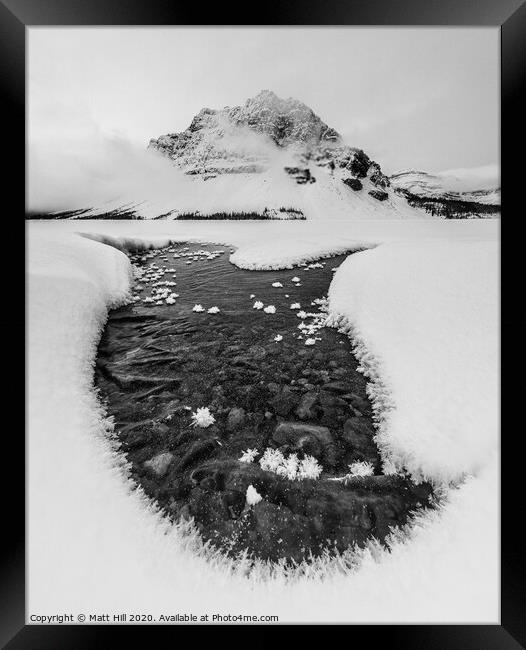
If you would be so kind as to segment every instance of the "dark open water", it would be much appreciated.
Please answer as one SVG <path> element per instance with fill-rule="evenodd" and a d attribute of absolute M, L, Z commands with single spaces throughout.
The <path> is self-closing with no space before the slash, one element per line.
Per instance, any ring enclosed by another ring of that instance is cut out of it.
<path fill-rule="evenodd" d="M 411 510 L 428 505 L 431 491 L 428 485 L 417 486 L 402 476 L 384 476 L 374 439 L 374 425 L 364 377 L 360 374 L 347 337 L 330 328 L 316 328 L 307 334 L 297 326 L 324 322 L 323 301 L 336 268 L 346 256 L 338 256 L 287 271 L 242 271 L 228 262 L 230 249 L 215 245 L 183 244 L 131 257 L 142 278 L 135 281 L 136 302 L 111 312 L 99 349 L 95 380 L 110 414 L 115 417 L 117 435 L 131 464 L 133 477 L 172 519 L 193 518 L 203 538 L 233 556 L 245 550 L 261 559 L 300 561 L 328 550 L 341 552 L 354 545 L 362 546 L 372 536 L 383 542 L 391 527 L 405 523 Z M 286 458 L 312 456 L 323 469 L 318 479 L 292 480 L 261 468 L 258 463 L 266 448 L 279 449 Z M 155 282 L 177 283 L 158 287 L 179 295 L 172 304 L 149 302 Z M 373 470 L 373 475 L 334 482 L 349 473 L 349 464 L 366 461 Z M 210 427 L 192 426 L 192 412 L 206 406 L 216 420 Z M 275 307 L 275 314 L 252 308 L 256 299 Z M 250 485 L 263 499 L 251 506 L 246 499 Z M 238 460 L 248 448 L 258 451 L 253 463 Z M 192 312 L 194 304 L 201 304 L 205 313 Z M 215 305 L 221 310 L 214 315 L 205 310 Z M 299 302 L 302 310 L 289 307 Z M 309 316 L 297 317 L 303 309 Z"/>

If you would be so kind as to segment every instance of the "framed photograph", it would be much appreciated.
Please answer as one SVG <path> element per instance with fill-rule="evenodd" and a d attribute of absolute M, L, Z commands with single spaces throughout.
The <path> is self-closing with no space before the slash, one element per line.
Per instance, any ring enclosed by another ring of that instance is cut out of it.
<path fill-rule="evenodd" d="M 12 472 L 5 504 L 10 546 L 3 563 L 2 641 L 6 648 L 91 647 L 109 634 L 116 644 L 126 632 L 145 641 L 170 625 L 214 626 L 353 625 L 352 637 L 408 648 L 521 648 L 526 641 L 520 538 L 517 515 L 521 456 L 501 427 L 501 261 L 501 186 L 510 209 L 521 187 L 522 168 L 508 156 L 523 129 L 526 10 L 522 2 L 316 2 L 260 9 L 257 25 L 230 6 L 210 10 L 164 2 L 0 0 L 4 151 L 10 152 L 4 223 L 25 223 L 25 321 L 25 435 L 11 429 L 5 459 Z"/>

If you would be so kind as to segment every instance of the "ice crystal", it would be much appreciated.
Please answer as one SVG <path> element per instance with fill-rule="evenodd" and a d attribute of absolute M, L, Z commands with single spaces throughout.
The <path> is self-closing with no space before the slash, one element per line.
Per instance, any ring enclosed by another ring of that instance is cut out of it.
<path fill-rule="evenodd" d="M 248 449 L 242 453 L 242 455 L 239 459 L 240 462 L 248 463 L 252 463 L 257 455 L 258 455 L 258 453 L 257 449 L 254 449 L 250 448 Z"/>
<path fill-rule="evenodd" d="M 373 466 L 369 462 L 365 461 L 359 461 L 361 462 L 356 462 L 349 465 L 350 472 L 350 476 L 355 477 L 360 477 L 369 476 L 373 474 L 374 470 Z"/>

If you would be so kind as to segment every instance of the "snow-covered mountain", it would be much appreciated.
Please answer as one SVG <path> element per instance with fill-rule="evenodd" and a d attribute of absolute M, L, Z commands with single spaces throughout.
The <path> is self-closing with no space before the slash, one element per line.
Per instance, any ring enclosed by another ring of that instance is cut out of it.
<path fill-rule="evenodd" d="M 171 206 L 173 217 L 185 213 L 212 214 L 222 212 L 239 212 L 265 214 L 277 218 L 298 218 L 298 214 L 310 218 L 346 217 L 363 218 L 374 216 L 383 218 L 420 216 L 390 189 L 390 179 L 383 173 L 379 165 L 362 150 L 345 144 L 337 131 L 326 124 L 305 104 L 293 98 L 282 99 L 270 90 L 264 90 L 241 106 L 218 109 L 203 108 L 193 119 L 189 127 L 183 132 L 163 135 L 150 141 L 149 148 L 165 156 L 184 174 L 193 178 L 195 184 L 190 196 L 179 195 L 176 205 Z"/>
<path fill-rule="evenodd" d="M 337 131 L 327 125 L 306 105 L 295 99 L 282 99 L 270 91 L 264 90 L 240 106 L 217 109 L 204 108 L 193 118 L 186 131 L 158 136 L 149 142 L 144 174 L 140 174 L 136 165 L 131 166 L 134 182 L 116 184 L 115 196 L 94 206 L 56 215 L 74 218 L 230 218 L 313 219 L 416 218 L 427 216 L 424 211 L 410 207 L 405 198 L 395 194 L 380 166 L 362 150 L 345 144 Z"/>
<path fill-rule="evenodd" d="M 439 179 L 420 172 L 406 172 L 390 178 L 382 172 L 380 165 L 360 149 L 346 144 L 336 130 L 328 125 L 305 104 L 293 98 L 283 99 L 271 91 L 264 90 L 240 106 L 218 109 L 202 108 L 185 131 L 162 135 L 149 141 L 148 148 L 132 155 L 121 147 L 111 172 L 104 174 L 104 198 L 94 196 L 91 205 L 78 202 L 78 209 L 53 213 L 51 217 L 90 218 L 208 218 L 333 219 L 368 219 L 425 218 L 435 214 L 450 216 L 437 211 L 416 193 L 420 185 L 434 186 L 439 194 L 443 191 Z M 488 195 L 480 196 L 478 205 L 489 201 Z"/>
<path fill-rule="evenodd" d="M 410 170 L 398 172 L 390 177 L 391 184 L 396 189 L 404 190 L 418 197 L 474 202 L 489 205 L 500 205 L 501 201 L 498 174 L 498 170 L 491 166 L 478 168 L 451 170 L 442 172 L 430 173 L 423 171 Z"/>

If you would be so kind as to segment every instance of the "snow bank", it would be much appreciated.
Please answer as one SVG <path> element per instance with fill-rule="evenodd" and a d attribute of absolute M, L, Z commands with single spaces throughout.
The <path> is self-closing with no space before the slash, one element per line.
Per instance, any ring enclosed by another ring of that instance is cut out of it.
<path fill-rule="evenodd" d="M 140 612 L 158 617 L 162 613 L 279 615 L 280 621 L 387 622 L 495 622 L 498 618 L 498 490 L 495 435 L 491 432 L 494 403 L 495 278 L 494 258 L 498 231 L 476 221 L 455 230 L 465 242 L 433 245 L 428 240 L 451 239 L 450 224 L 423 226 L 344 224 L 328 233 L 307 223 L 239 224 L 167 224 L 82 223 L 82 230 L 113 238 L 122 245 L 143 240 L 147 246 L 169 239 L 228 242 L 235 247 L 238 261 L 248 260 L 257 248 L 272 254 L 272 243 L 288 240 L 291 247 L 280 244 L 273 262 L 281 264 L 327 252 L 332 247 L 382 244 L 348 259 L 340 268 L 331 291 L 331 308 L 351 324 L 372 355 L 384 386 L 392 389 L 392 409 L 381 433 L 383 449 L 406 459 L 413 470 L 441 478 L 473 474 L 449 493 L 441 509 L 418 518 L 406 539 L 393 541 L 391 552 L 372 548 L 363 553 L 358 568 L 342 570 L 333 563 L 316 568 L 309 574 L 289 582 L 281 575 L 265 581 L 258 576 L 244 577 L 241 569 L 207 553 L 188 532 L 169 525 L 139 490 L 133 490 L 108 433 L 109 424 L 91 385 L 96 348 L 108 310 L 127 296 L 130 266 L 123 252 L 76 234 L 80 223 L 28 224 L 28 365 L 28 614 Z M 458 362 L 445 360 L 424 345 L 427 330 L 431 349 L 450 349 L 461 355 Z M 474 433 L 483 416 L 491 418 L 481 433 L 481 446 L 477 445 Z M 457 408 L 458 455 L 449 428 L 454 425 L 453 408 Z M 469 327 L 480 330 L 467 342 L 465 334 Z M 486 338 L 485 358 L 476 358 Z M 442 262 L 444 279 L 436 271 Z M 406 244 L 383 244 L 404 239 Z M 410 413 L 418 405 L 414 422 Z"/>
<path fill-rule="evenodd" d="M 385 454 L 399 466 L 406 466 L 416 477 L 448 482 L 458 480 L 466 473 L 477 474 L 498 446 L 499 418 L 499 256 L 497 243 L 448 243 L 411 245 L 405 244 L 385 245 L 348 258 L 339 268 L 330 289 L 329 305 L 335 321 L 349 327 L 356 343 L 356 351 L 372 381 L 370 391 L 381 417 L 381 429 L 378 441 Z"/>
<path fill-rule="evenodd" d="M 174 229 L 174 234 L 160 236 L 136 237 L 86 232 L 82 233 L 84 237 L 107 244 L 123 251 L 137 251 L 163 247 L 178 241 L 212 241 L 218 244 L 235 245 L 232 240 L 236 241 L 239 248 L 231 253 L 229 261 L 240 268 L 251 270 L 273 270 L 291 268 L 301 263 L 315 260 L 321 257 L 362 250 L 376 244 L 344 237 L 339 240 L 335 237 L 320 237 L 316 230 L 305 229 L 296 227 L 298 237 L 294 238 L 276 239 L 274 226 L 249 229 L 250 237 L 245 237 L 242 232 L 233 237 L 232 228 L 219 227 L 219 232 L 214 227 L 225 222 L 212 222 L 201 236 L 196 236 L 195 228 Z M 253 240 L 256 232 L 261 232 L 261 237 L 255 244 Z"/>
<path fill-rule="evenodd" d="M 172 221 L 152 220 L 148 221 L 76 220 L 41 221 L 35 220 L 28 222 L 28 232 L 35 237 L 61 236 L 65 233 L 79 233 L 123 250 L 137 250 L 168 245 L 172 241 L 210 242 L 237 247 L 236 256 L 230 259 L 237 265 L 249 268 L 268 266 L 271 255 L 273 268 L 284 268 L 326 254 L 373 247 L 380 243 L 392 242 L 459 241 L 495 241 L 499 238 L 500 220 L 478 220 L 472 223 L 467 220 L 447 220 L 433 219 L 411 220 L 364 220 L 335 219 L 328 224 L 322 221 Z"/>

